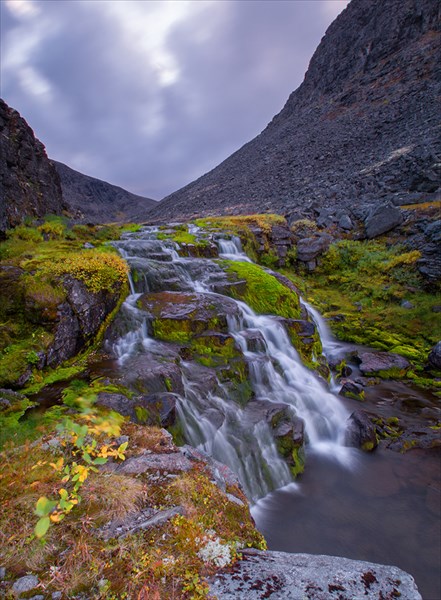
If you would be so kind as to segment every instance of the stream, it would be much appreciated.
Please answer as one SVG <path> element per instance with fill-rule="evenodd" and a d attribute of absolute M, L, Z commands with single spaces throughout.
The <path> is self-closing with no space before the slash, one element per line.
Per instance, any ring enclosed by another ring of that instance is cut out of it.
<path fill-rule="evenodd" d="M 181 392 L 174 392 L 179 420 L 187 442 L 229 466 L 237 474 L 252 505 L 252 513 L 258 528 L 265 535 L 270 549 L 342 556 L 398 566 L 413 574 L 424 598 L 430 600 L 441 598 L 439 575 L 440 554 L 440 462 L 434 450 L 414 450 L 403 454 L 379 447 L 372 455 L 344 445 L 347 418 L 361 403 L 337 396 L 338 386 L 333 379 L 329 385 L 303 365 L 279 318 L 268 315 L 257 315 L 245 303 L 221 294 L 226 278 L 221 264 L 213 258 L 181 258 L 173 241 L 157 239 L 158 229 L 150 226 L 113 244 L 131 266 L 130 295 L 122 306 L 116 327 L 106 343 L 111 359 L 108 370 L 135 372 L 141 363 L 169 359 L 174 369 L 179 362 Z M 139 303 L 143 296 L 162 292 L 186 294 L 216 307 L 221 316 L 225 308 L 226 331 L 219 335 L 231 337 L 247 363 L 252 396 L 243 406 L 231 397 L 231 389 L 213 369 L 207 370 L 184 357 L 177 360 L 176 345 L 153 338 L 150 323 L 153 314 Z M 287 463 L 280 456 L 264 411 L 281 404 L 304 429 L 306 470 L 295 482 Z M 419 412 L 412 413 L 412 406 L 420 404 L 434 408 L 437 399 L 432 395 L 397 382 L 385 382 L 367 391 L 363 409 L 380 408 L 385 416 L 395 416 L 398 402 L 402 411 L 408 407 L 409 418 L 418 418 Z M 344 356 L 351 347 L 334 339 L 325 322 L 314 308 L 304 303 L 321 336 L 325 356 Z M 224 239 L 216 238 L 220 259 L 250 261 L 242 251 L 239 238 Z"/>

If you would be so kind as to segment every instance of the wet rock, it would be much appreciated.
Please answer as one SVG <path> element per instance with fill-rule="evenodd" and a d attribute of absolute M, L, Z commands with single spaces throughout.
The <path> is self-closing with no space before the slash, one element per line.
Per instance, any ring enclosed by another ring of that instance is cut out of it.
<path fill-rule="evenodd" d="M 121 384 L 141 394 L 153 394 L 165 392 L 171 392 L 179 394 L 183 393 L 183 388 L 181 372 L 179 367 L 174 361 L 174 354 L 169 357 L 159 357 L 149 353 L 145 353 L 131 357 L 126 361 L 125 366 L 120 378 Z"/>
<path fill-rule="evenodd" d="M 100 392 L 97 397 L 97 403 L 113 410 L 123 415 L 129 417 L 132 422 L 167 427 L 173 425 L 176 419 L 176 398 L 174 394 L 170 393 L 162 393 L 140 396 L 136 396 L 129 398 L 123 394 Z"/>
<path fill-rule="evenodd" d="M 248 329 L 250 330 L 245 330 L 241 332 L 247 343 L 247 350 L 251 352 L 264 352 L 266 346 L 264 338 L 260 331 L 256 330 Z"/>
<path fill-rule="evenodd" d="M 219 298 L 210 294 L 174 292 L 161 292 L 153 294 L 145 294 L 140 298 L 139 303 L 151 316 L 154 336 L 169 341 L 187 341 L 195 334 L 201 334 L 208 330 L 218 331 L 228 333 L 228 327 L 227 316 L 238 314 L 238 307 L 234 301 L 225 297 Z"/>
<path fill-rule="evenodd" d="M 19 393 L 9 389 L 0 389 L 0 412 L 10 409 L 10 408 L 18 405 L 24 401 L 26 397 Z"/>
<path fill-rule="evenodd" d="M 363 386 L 349 379 L 347 379 L 340 382 L 343 384 L 339 392 L 340 395 L 358 400 L 364 400 L 364 393 Z"/>
<path fill-rule="evenodd" d="M 367 413 L 361 410 L 357 410 L 351 414 L 348 420 L 348 424 L 345 436 L 345 442 L 347 446 L 359 448 L 367 452 L 374 450 L 378 444 L 375 427 Z"/>
<path fill-rule="evenodd" d="M 381 377 L 395 377 L 404 376 L 410 365 L 409 361 L 400 355 L 394 353 L 384 352 L 362 352 L 357 354 L 361 363 L 359 367 L 362 374 L 365 375 L 377 375 Z"/>
<path fill-rule="evenodd" d="M 366 236 L 370 239 L 374 238 L 393 229 L 403 222 L 403 218 L 402 213 L 399 208 L 395 207 L 392 203 L 387 203 L 376 206 L 369 214 L 365 220 L 364 223 L 366 231 Z"/>
<path fill-rule="evenodd" d="M 22 577 L 15 581 L 12 587 L 12 592 L 15 597 L 20 598 L 22 595 L 27 594 L 37 588 L 39 584 L 39 581 L 37 577 L 33 575 L 27 575 Z"/>
<path fill-rule="evenodd" d="M 236 600 L 243 597 L 249 600 L 260 600 L 267 598 L 278 600 L 291 600 L 305 598 L 312 600 L 367 598 L 399 598 L 403 600 L 422 600 L 412 576 L 396 567 L 337 557 L 319 555 L 293 554 L 273 551 L 267 552 L 251 549 L 242 550 L 243 559 L 237 562 L 231 567 L 219 572 L 209 580 L 211 594 L 221 600 Z"/>
<path fill-rule="evenodd" d="M 428 357 L 429 366 L 433 367 L 436 369 L 440 369 L 441 371 L 441 341 L 439 341 L 431 350 Z"/>
<path fill-rule="evenodd" d="M 178 255 L 185 257 L 215 258 L 219 256 L 218 248 L 216 244 L 208 243 L 198 243 L 196 244 L 180 244 L 180 247 L 178 251 Z"/>

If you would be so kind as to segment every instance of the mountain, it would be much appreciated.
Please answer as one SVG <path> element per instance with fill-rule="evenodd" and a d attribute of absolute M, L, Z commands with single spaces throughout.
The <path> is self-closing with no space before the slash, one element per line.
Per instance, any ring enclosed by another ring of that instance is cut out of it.
<path fill-rule="evenodd" d="M 63 201 L 59 176 L 54 166 L 47 156 L 44 145 L 36 138 L 33 131 L 17 111 L 8 106 L 4 101 L 0 99 L 0 237 L 3 237 L 6 229 L 19 225 L 27 217 L 41 217 L 47 213 L 58 214 L 68 208 Z"/>
<path fill-rule="evenodd" d="M 138 221 L 143 220 L 150 209 L 156 206 L 157 202 L 151 199 L 133 194 L 119 187 L 106 182 L 83 174 L 70 168 L 61 162 L 53 161 L 61 180 L 63 198 L 82 220 L 95 223 L 119 221 L 117 222 Z"/>
<path fill-rule="evenodd" d="M 210 172 L 162 200 L 148 216 L 153 221 L 191 217 L 210 214 L 243 214 L 267 211 L 283 213 L 295 218 L 308 215 L 325 208 L 340 208 L 355 214 L 372 205 L 391 202 L 398 205 L 431 199 L 439 187 L 441 155 L 437 125 L 439 117 L 440 65 L 439 0 L 353 0 L 328 29 L 312 58 L 303 82 L 290 96 L 282 111 L 273 119 L 263 132 Z"/>

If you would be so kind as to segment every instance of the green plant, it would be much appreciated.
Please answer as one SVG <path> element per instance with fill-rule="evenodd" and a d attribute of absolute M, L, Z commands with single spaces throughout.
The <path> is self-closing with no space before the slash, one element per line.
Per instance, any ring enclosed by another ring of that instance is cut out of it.
<path fill-rule="evenodd" d="M 79 491 L 91 472 L 97 472 L 97 466 L 105 464 L 110 456 L 124 461 L 127 442 L 118 445 L 114 442 L 107 442 L 102 438 L 106 436 L 117 437 L 120 433 L 120 429 L 123 418 L 114 411 L 104 415 L 98 413 L 94 407 L 95 397 L 91 395 L 77 398 L 73 401 L 69 396 L 70 404 L 75 404 L 80 412 L 77 416 L 77 421 L 67 416 L 57 427 L 67 451 L 67 459 L 63 456 L 49 465 L 62 476 L 61 482 L 67 486 L 57 490 L 60 498 L 56 500 L 50 500 L 44 496 L 38 499 L 35 511 L 36 515 L 40 517 L 35 527 L 35 535 L 39 538 L 44 537 L 52 523 L 58 523 L 66 517 L 70 512 L 81 500 Z"/>

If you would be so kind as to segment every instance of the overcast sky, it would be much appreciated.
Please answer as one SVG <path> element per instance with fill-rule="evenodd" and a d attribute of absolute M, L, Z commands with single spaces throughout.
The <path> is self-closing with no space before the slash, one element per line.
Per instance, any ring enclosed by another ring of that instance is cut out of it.
<path fill-rule="evenodd" d="M 300 85 L 312 54 L 330 23 L 347 4 L 347 0 L 199 0 L 195 1 L 111 0 L 1 0 L 1 97 L 24 116 L 46 148 L 49 156 L 87 174 L 121 186 L 137 194 L 160 199 L 208 171 L 263 130 L 272 117 L 280 111 L 291 92 Z"/>

